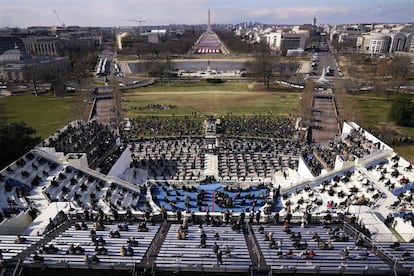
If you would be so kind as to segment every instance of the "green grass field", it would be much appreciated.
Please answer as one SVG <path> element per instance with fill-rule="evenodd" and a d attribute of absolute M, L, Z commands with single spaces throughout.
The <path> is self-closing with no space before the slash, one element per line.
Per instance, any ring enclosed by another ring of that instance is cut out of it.
<path fill-rule="evenodd" d="M 355 121 L 363 127 L 373 129 L 380 132 L 382 136 L 381 139 L 388 143 L 390 143 L 396 132 L 403 136 L 414 136 L 414 127 L 401 127 L 397 126 L 388 119 L 388 115 L 394 100 L 399 95 L 390 93 L 365 93 L 363 94 L 350 96 L 352 100 L 356 105 L 357 109 L 355 113 Z M 390 144 L 402 156 L 414 163 L 414 145 L 402 145 L 394 146 Z M 414 95 L 407 95 L 413 100 L 414 100 Z"/>
<path fill-rule="evenodd" d="M 165 92 L 179 92 L 202 91 L 244 91 L 248 90 L 248 84 L 245 82 L 229 82 L 219 83 L 213 84 L 206 81 L 190 81 L 188 82 L 173 82 L 170 84 L 165 83 L 161 85 L 162 84 L 156 84 L 141 88 L 128 90 L 128 92 L 140 91 L 141 92 L 156 92 L 160 91 Z"/>
<path fill-rule="evenodd" d="M 356 95 L 351 96 L 353 100 L 358 108 L 358 114 L 356 114 L 356 119 L 363 127 L 368 128 L 384 126 L 389 126 L 394 128 L 404 135 L 413 136 L 414 134 L 414 128 L 403 127 L 393 126 L 388 117 L 393 101 L 399 96 L 397 94 L 387 93 L 364 93 L 364 94 Z M 414 95 L 406 95 L 409 97 L 414 101 Z"/>
<path fill-rule="evenodd" d="M 254 91 L 249 90 L 247 83 L 235 83 L 211 84 L 206 82 L 196 83 L 191 83 L 164 85 L 154 85 L 149 87 L 131 90 L 123 93 L 123 104 L 126 111 L 125 115 L 132 118 L 140 116 L 169 116 L 173 115 L 178 116 L 192 115 L 194 111 L 201 115 L 225 115 L 229 113 L 233 115 L 248 115 L 271 114 L 277 116 L 287 116 L 293 112 L 297 107 L 300 93 L 294 92 Z M 147 108 L 148 104 L 173 105 L 176 107 L 168 110 L 152 110 Z"/>
<path fill-rule="evenodd" d="M 54 133 L 58 129 L 62 127 L 71 120 L 73 113 L 71 109 L 73 102 L 73 97 L 68 97 L 62 98 L 49 95 L 36 96 L 32 95 L 20 95 L 0 99 L 0 104 L 2 107 L 3 112 L 2 116 L 6 122 L 23 122 L 37 130 L 36 135 L 45 138 Z"/>

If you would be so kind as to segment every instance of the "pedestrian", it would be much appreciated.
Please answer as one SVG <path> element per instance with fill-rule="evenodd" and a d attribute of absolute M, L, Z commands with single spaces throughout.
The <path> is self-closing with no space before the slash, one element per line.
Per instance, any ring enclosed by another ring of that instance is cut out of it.
<path fill-rule="evenodd" d="M 223 254 L 221 250 L 219 249 L 218 248 L 217 255 L 217 265 L 219 266 L 223 264 L 222 258 Z"/>

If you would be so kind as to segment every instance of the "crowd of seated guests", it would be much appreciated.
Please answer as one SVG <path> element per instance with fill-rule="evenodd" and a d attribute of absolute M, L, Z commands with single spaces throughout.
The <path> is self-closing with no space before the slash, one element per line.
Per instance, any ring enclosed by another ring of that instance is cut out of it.
<path fill-rule="evenodd" d="M 335 165 L 336 156 L 340 155 L 343 159 L 352 161 L 355 157 L 362 158 L 366 155 L 370 153 L 370 149 L 364 147 L 364 139 L 355 137 L 350 134 L 342 141 L 339 137 L 329 142 L 327 146 L 319 145 L 315 148 L 316 150 L 315 154 L 317 154 L 325 163 L 329 169 L 333 169 Z"/>
<path fill-rule="evenodd" d="M 76 121 L 71 124 L 67 125 L 64 129 L 60 130 L 43 142 L 42 146 L 53 147 L 59 152 L 63 152 L 64 154 L 71 153 L 86 153 L 89 162 L 92 164 L 103 155 L 113 148 L 115 144 L 116 137 L 109 127 L 98 123 L 98 122 L 94 120 L 87 123 L 80 121 Z"/>
<path fill-rule="evenodd" d="M 123 244 L 120 248 L 120 255 L 123 256 L 132 256 L 134 254 L 134 250 L 131 245 L 132 244 L 128 244 L 126 248 Z"/>
<path fill-rule="evenodd" d="M 85 251 L 86 250 L 79 245 L 76 245 L 76 246 L 73 244 L 71 244 L 66 252 L 66 254 L 79 255 L 83 255 Z"/>
<path fill-rule="evenodd" d="M 320 161 L 315 157 L 314 152 L 314 148 L 312 148 L 308 145 L 306 145 L 302 153 L 302 157 L 305 163 L 308 167 L 313 175 L 316 176 L 320 175 L 321 172 L 324 167 Z"/>
<path fill-rule="evenodd" d="M 111 230 L 109 234 L 109 237 L 112 238 L 120 238 L 120 232 L 117 230 L 113 231 L 115 230 Z"/>
<path fill-rule="evenodd" d="M 217 132 L 223 133 L 226 136 L 235 136 L 258 137 L 285 138 L 291 138 L 295 130 L 293 125 L 288 118 L 284 118 L 269 116 L 233 116 L 229 115 L 220 117 L 220 123 L 217 127 Z"/>
<path fill-rule="evenodd" d="M 100 172 L 104 174 L 107 174 L 119 158 L 125 149 L 126 148 L 126 144 L 122 144 L 122 145 L 115 146 L 112 152 L 101 161 L 100 162 L 96 164 L 97 170 L 98 168 Z"/>
<path fill-rule="evenodd" d="M 50 254 L 54 254 L 58 252 L 59 250 L 60 249 L 56 247 L 52 244 L 48 245 L 43 245 L 39 251 L 41 253 Z"/>
<path fill-rule="evenodd" d="M 339 215 L 343 216 L 343 212 L 351 205 L 359 205 L 374 206 L 376 203 L 382 196 L 381 190 L 367 179 L 363 180 L 359 180 L 363 175 L 351 171 L 347 171 L 342 175 L 336 175 L 330 179 L 324 180 L 320 185 L 312 187 L 308 185 L 289 194 L 285 194 L 281 197 L 285 207 L 285 211 L 296 213 L 305 212 L 313 212 L 321 208 L 323 211 L 336 210 L 339 218 Z"/>
<path fill-rule="evenodd" d="M 185 136 L 200 136 L 204 134 L 202 121 L 196 116 L 192 117 L 184 116 L 186 117 L 156 117 L 152 116 L 150 117 L 138 117 L 131 120 L 131 130 L 129 134 L 131 138 L 138 137 L 167 137 L 174 136 L 178 137 Z"/>
<path fill-rule="evenodd" d="M 406 186 L 412 182 L 409 177 L 412 170 L 412 164 L 410 163 L 401 164 L 400 155 L 395 155 L 389 159 L 383 161 L 375 166 L 371 165 L 366 169 L 374 174 L 376 170 L 376 178 L 379 172 L 380 174 L 378 180 L 381 183 L 390 191 L 397 196 L 397 200 L 390 206 L 394 209 L 397 209 L 399 207 L 404 209 L 403 205 L 404 206 L 410 206 L 414 203 L 413 198 L 414 186 Z"/>
<path fill-rule="evenodd" d="M 231 178 L 236 177 L 241 181 L 254 177 L 268 177 L 276 171 L 288 168 L 297 169 L 298 163 L 298 155 L 300 155 L 302 145 L 300 142 L 286 139 L 240 138 L 231 137 L 233 138 L 219 138 L 217 150 L 219 162 L 219 176 Z"/>
<path fill-rule="evenodd" d="M 129 237 L 126 242 L 128 243 L 126 244 L 129 244 L 133 247 L 137 247 L 139 243 L 138 240 L 135 239 L 135 237 Z"/>
<path fill-rule="evenodd" d="M 75 228 L 75 230 L 88 230 L 88 227 L 84 221 L 81 221 L 83 222 L 79 224 L 77 221 L 74 226 Z"/>
<path fill-rule="evenodd" d="M 204 168 L 204 155 L 201 150 L 206 147 L 203 138 L 185 137 L 187 138 L 163 138 L 141 139 L 132 144 L 131 150 L 132 154 L 132 161 L 129 168 L 134 168 L 147 170 L 150 178 L 154 178 L 158 176 L 162 177 L 164 179 L 179 179 L 199 177 Z"/>

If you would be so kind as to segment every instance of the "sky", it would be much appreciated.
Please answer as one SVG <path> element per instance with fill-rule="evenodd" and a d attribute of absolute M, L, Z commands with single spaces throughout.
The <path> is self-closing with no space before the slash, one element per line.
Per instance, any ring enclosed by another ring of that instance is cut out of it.
<path fill-rule="evenodd" d="M 131 20 L 145 20 L 145 25 L 194 24 L 207 24 L 207 10 L 211 9 L 211 22 L 221 24 L 235 24 L 243 22 L 258 22 L 272 24 L 301 24 L 312 23 L 313 17 L 317 17 L 317 24 L 364 23 L 383 23 L 414 22 L 414 0 L 287 0 L 283 1 L 277 0 L 0 0 L 0 27 L 17 27 L 62 25 L 54 13 L 55 9 L 66 26 L 74 25 L 83 26 L 139 26 L 140 22 Z"/>

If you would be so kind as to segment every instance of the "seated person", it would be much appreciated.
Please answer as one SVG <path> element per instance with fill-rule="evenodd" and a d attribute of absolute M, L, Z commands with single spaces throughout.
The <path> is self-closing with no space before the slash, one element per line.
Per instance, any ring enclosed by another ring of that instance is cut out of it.
<path fill-rule="evenodd" d="M 118 230 L 121 231 L 128 231 L 129 229 L 128 225 L 125 223 L 120 224 L 118 226 Z"/>
<path fill-rule="evenodd" d="M 300 256 L 302 260 L 303 259 L 307 259 L 311 258 L 309 255 L 309 250 L 306 249 L 302 251 Z"/>
<path fill-rule="evenodd" d="M 85 265 L 89 265 L 91 263 L 90 260 L 89 256 L 86 254 L 84 256 L 84 261 Z"/>
<path fill-rule="evenodd" d="M 340 253 L 340 258 L 343 259 L 348 259 L 349 257 L 349 252 L 347 248 L 345 247 Z"/>
<path fill-rule="evenodd" d="M 185 239 L 187 235 L 185 231 L 181 229 L 178 230 L 176 235 L 177 239 L 181 240 Z"/>
<path fill-rule="evenodd" d="M 93 229 L 91 229 L 90 234 L 91 238 L 92 237 L 96 236 L 96 231 Z"/>
<path fill-rule="evenodd" d="M 265 236 L 265 241 L 269 241 L 273 239 L 273 233 L 271 232 L 267 232 Z"/>
<path fill-rule="evenodd" d="M 87 230 L 88 228 L 85 222 L 82 222 L 81 225 L 82 230 Z"/>
<path fill-rule="evenodd" d="M 399 250 L 400 248 L 400 243 L 397 241 L 390 245 L 391 248 L 395 250 Z"/>
<path fill-rule="evenodd" d="M 34 261 L 37 262 L 42 262 L 44 261 L 44 257 L 43 256 L 39 256 L 37 252 L 35 252 L 33 258 Z"/>
<path fill-rule="evenodd" d="M 95 249 L 96 254 L 101 255 L 106 255 L 108 251 L 104 246 L 96 246 Z"/>
<path fill-rule="evenodd" d="M 290 239 L 293 241 L 300 241 L 302 237 L 300 232 L 298 232 L 296 236 L 293 232 L 290 236 Z"/>
<path fill-rule="evenodd" d="M 132 245 L 128 245 L 127 249 L 126 250 L 126 255 L 128 256 L 132 256 L 134 253 L 134 249 L 130 246 Z"/>
<path fill-rule="evenodd" d="M 122 256 L 126 256 L 127 254 L 126 249 L 123 244 L 120 248 L 120 255 Z"/>
<path fill-rule="evenodd" d="M 73 244 L 71 244 L 68 249 L 67 248 L 66 254 L 75 254 L 75 248 Z"/>
<path fill-rule="evenodd" d="M 283 239 L 281 238 L 279 239 L 278 240 L 276 245 L 278 248 L 282 248 L 283 244 Z"/>
<path fill-rule="evenodd" d="M 59 249 L 52 244 L 48 245 L 50 246 L 44 245 L 43 245 L 41 249 L 44 253 L 51 254 L 56 253 Z"/>
<path fill-rule="evenodd" d="M 313 258 L 315 255 L 315 251 L 314 253 L 313 249 L 310 249 L 308 253 L 309 258 Z"/>
<path fill-rule="evenodd" d="M 406 260 L 410 259 L 411 255 L 409 251 L 407 250 L 405 250 L 402 254 L 401 258 L 404 260 Z"/>
<path fill-rule="evenodd" d="M 292 231 L 289 224 L 287 224 L 286 226 L 285 224 L 283 231 L 287 234 L 291 234 Z"/>
<path fill-rule="evenodd" d="M 258 230 L 260 234 L 264 234 L 264 227 L 261 225 L 260 225 Z"/>
<path fill-rule="evenodd" d="M 213 251 L 216 255 L 219 249 L 219 247 L 216 242 L 215 242 L 213 246 Z"/>
<path fill-rule="evenodd" d="M 79 245 L 77 245 L 74 247 L 75 253 L 76 255 L 80 255 L 84 253 L 85 250 Z"/>
<path fill-rule="evenodd" d="M 138 241 L 134 238 L 136 237 L 129 237 L 127 241 L 127 243 L 134 247 L 138 246 Z"/>
<path fill-rule="evenodd" d="M 293 246 L 297 249 L 306 249 L 308 245 L 306 241 L 305 240 L 302 244 L 299 240 L 296 240 L 293 244 Z"/>
<path fill-rule="evenodd" d="M 92 254 L 91 261 L 93 264 L 98 264 L 100 261 L 97 255 L 95 253 L 93 256 Z"/>
<path fill-rule="evenodd" d="M 15 240 L 16 243 L 21 244 L 19 243 L 24 243 L 27 239 L 24 237 L 22 237 L 19 235 L 18 234 Z"/>
<path fill-rule="evenodd" d="M 148 229 L 146 225 L 146 224 L 145 220 L 144 222 L 141 222 L 138 227 L 138 231 L 141 232 L 148 232 Z"/>
<path fill-rule="evenodd" d="M 98 222 L 94 224 L 94 230 L 97 231 L 101 231 L 105 230 L 105 225 L 104 227 L 103 222 Z"/>
<path fill-rule="evenodd" d="M 74 228 L 75 226 L 75 230 L 81 230 L 81 225 L 79 223 L 75 223 Z"/>
<path fill-rule="evenodd" d="M 230 256 L 231 251 L 229 245 L 226 245 L 224 249 L 224 251 L 227 256 Z"/>
<path fill-rule="evenodd" d="M 102 238 L 104 237 L 100 236 L 99 237 L 96 241 L 96 245 L 105 245 L 106 243 L 106 241 Z"/>
<path fill-rule="evenodd" d="M 318 248 L 322 250 L 329 250 L 333 249 L 333 246 L 331 241 L 330 240 L 327 242 L 323 241 L 319 241 L 318 244 Z"/>
<path fill-rule="evenodd" d="M 313 236 L 312 237 L 312 241 L 319 241 L 320 239 L 320 237 L 317 232 L 314 232 Z"/>
<path fill-rule="evenodd" d="M 290 249 L 286 252 L 285 256 L 288 258 L 292 258 L 294 254 L 293 255 L 293 251 L 294 250 Z"/>
<path fill-rule="evenodd" d="M 276 243 L 275 239 L 272 238 L 269 243 L 269 248 L 272 249 L 276 248 Z"/>
<path fill-rule="evenodd" d="M 283 255 L 282 249 L 279 247 L 276 253 L 276 258 L 281 258 Z"/>
<path fill-rule="evenodd" d="M 110 237 L 113 238 L 120 238 L 120 234 L 118 230 L 113 231 L 112 229 L 109 234 Z"/>
<path fill-rule="evenodd" d="M 346 234 L 341 232 L 342 233 L 337 233 L 333 236 L 331 238 L 333 241 L 346 242 L 350 239 L 349 238 Z"/>
<path fill-rule="evenodd" d="M 199 245 L 201 248 L 205 248 L 206 246 L 206 237 L 203 236 L 202 238 L 201 236 L 200 245 Z"/>
<path fill-rule="evenodd" d="M 219 236 L 220 237 L 218 232 L 215 232 L 214 237 L 215 240 L 219 240 Z"/>
<path fill-rule="evenodd" d="M 202 233 L 200 235 L 200 239 L 207 239 L 207 236 L 203 230 Z"/>

